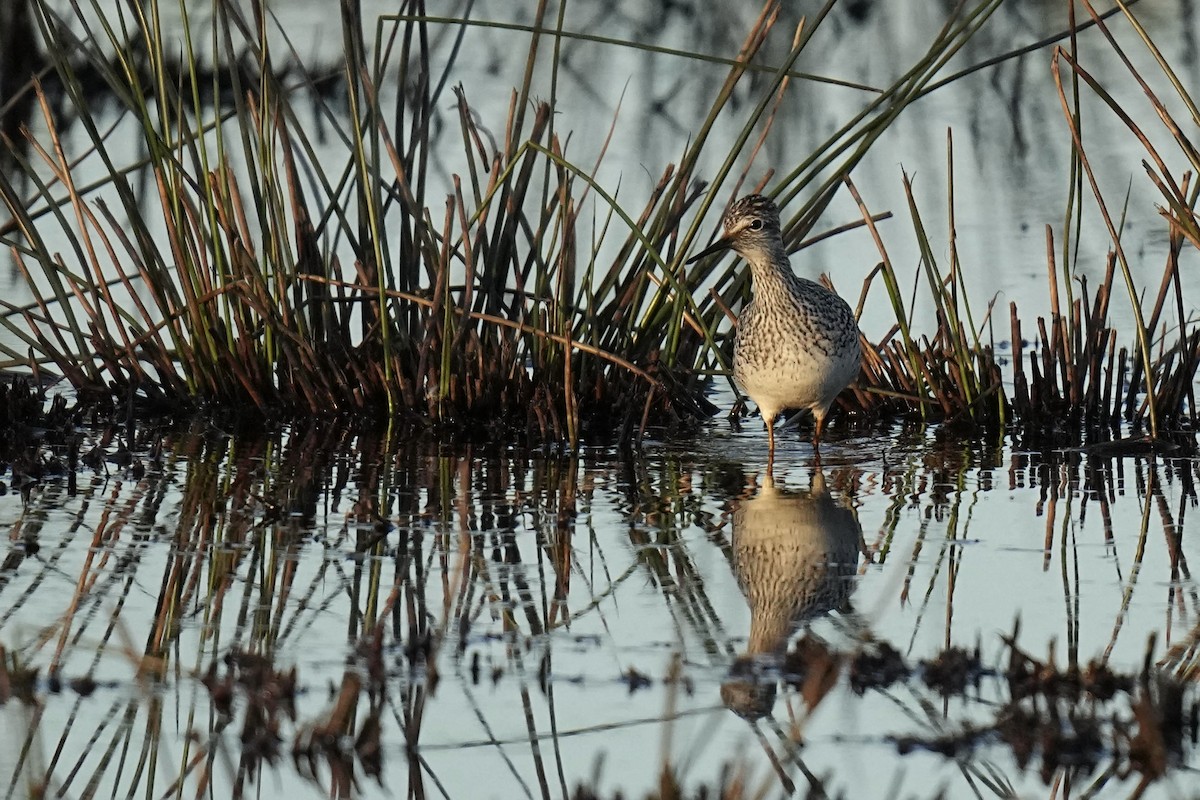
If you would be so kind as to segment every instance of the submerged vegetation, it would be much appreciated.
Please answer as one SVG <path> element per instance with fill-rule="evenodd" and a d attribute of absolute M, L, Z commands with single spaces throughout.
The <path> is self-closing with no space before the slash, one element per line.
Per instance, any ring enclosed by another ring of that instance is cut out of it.
<path fill-rule="evenodd" d="M 341 5 L 345 69 L 329 75 L 296 68 L 297 53 L 280 51 L 265 4 L 211 3 L 211 38 L 194 40 L 187 3 L 181 3 L 183 42 L 166 39 L 157 1 L 62 19 L 54 3 L 30 0 L 30 24 L 46 56 L 45 69 L 18 94 L 37 109 L 38 124 L 4 133 L 0 193 L 11 219 L 0 231 L 33 298 L 27 305 L 2 300 L 5 366 L 60 372 L 81 395 L 165 411 L 212 405 L 282 414 L 346 411 L 414 418 L 441 430 L 568 440 L 626 437 L 647 427 L 686 427 L 716 410 L 704 396 L 712 374 L 725 375 L 733 311 L 748 297 L 748 273 L 734 262 L 683 265 L 728 198 L 764 184 L 760 154 L 791 80 L 830 80 L 796 72 L 810 40 L 830 16 L 831 0 L 791 32 L 779 31 L 779 4 L 766 2 L 734 59 L 713 59 L 728 71 L 703 120 L 645 197 L 628 204 L 597 178 L 606 153 L 572 155 L 568 147 L 572 127 L 597 123 L 561 116 L 556 103 L 563 48 L 578 38 L 544 2 L 526 32 L 529 50 L 503 119 L 483 117 L 454 70 L 464 36 L 497 23 L 432 15 L 416 0 L 371 25 L 355 2 Z M 972 308 L 950 225 L 950 262 L 941 265 L 907 178 L 910 216 L 938 329 L 926 335 L 912 328 L 913 303 L 867 208 L 848 177 L 875 140 L 907 107 L 935 88 L 948 60 L 984 26 L 1000 0 L 983 0 L 952 15 L 921 57 L 886 88 L 847 85 L 863 95 L 862 109 L 795 166 L 781 165 L 770 190 L 786 206 L 789 243 L 800 248 L 836 192 L 852 191 L 880 248 L 882 263 L 861 291 L 880 278 L 896 317 L 892 332 L 866 345 L 862 380 L 841 402 L 849 411 L 873 416 L 901 413 L 977 426 L 1075 416 L 1097 422 L 1144 421 L 1152 436 L 1192 418 L 1191 390 L 1200 337 L 1189 325 L 1169 331 L 1161 310 L 1173 296 L 1182 315 L 1177 257 L 1184 243 L 1196 244 L 1195 190 L 1189 175 L 1174 176 L 1135 124 L 1078 62 L 1075 35 L 1056 55 L 1077 169 L 1070 216 L 1077 224 L 1091 164 L 1077 121 L 1085 90 L 1098 95 L 1149 147 L 1148 171 L 1163 193 L 1173 252 L 1153 312 L 1145 313 L 1114 222 L 1097 190 L 1100 211 L 1113 234 L 1113 266 L 1103 284 L 1076 298 L 1070 275 L 1076 241 L 1050 257 L 1051 310 L 1033 337 L 1011 309 L 1012 359 L 998 357 L 993 309 Z M 1132 349 L 1105 317 L 1119 273 L 1135 306 Z M 711 136 L 717 117 L 748 91 L 755 102 L 733 143 Z M 1153 106 L 1186 158 L 1197 158 L 1164 104 L 1147 88 Z M 779 64 L 765 64 L 765 44 L 786 33 L 793 43 Z M 697 164 L 720 146 L 720 169 L 698 175 Z M 456 149 L 451 185 L 443 185 L 437 168 Z M 1162 72 L 1190 109 L 1191 100 L 1161 57 Z M 103 178 L 84 184 L 80 175 L 100 163 Z M 1116 54 L 1125 57 L 1099 17 L 1094 18 Z M 448 50 L 430 43 L 446 33 L 458 43 Z M 128 163 L 130 136 L 144 157 Z M 330 162 L 329 139 L 345 159 Z M 109 103 L 94 103 L 99 80 Z M 946 186 L 953 206 L 953 157 Z M 1114 9 L 1140 33 L 1132 13 Z M 313 138 L 314 114 L 325 142 Z M 657 57 L 702 58 L 674 51 Z"/>

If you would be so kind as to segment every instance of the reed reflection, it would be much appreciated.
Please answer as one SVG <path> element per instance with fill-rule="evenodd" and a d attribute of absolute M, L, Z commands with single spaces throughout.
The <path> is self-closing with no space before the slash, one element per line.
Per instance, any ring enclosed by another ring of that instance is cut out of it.
<path fill-rule="evenodd" d="M 751 627 L 746 651 L 737 657 L 720 689 L 725 706 L 743 718 L 754 720 L 769 714 L 775 701 L 779 671 L 790 635 L 806 622 L 834 610 L 848 610 L 862 544 L 862 530 L 854 513 L 830 494 L 822 469 L 815 470 L 808 490 L 791 490 L 777 486 L 769 473 L 760 488 L 737 501 L 733 516 L 733 565 L 737 580 L 748 600 L 751 613 Z"/>

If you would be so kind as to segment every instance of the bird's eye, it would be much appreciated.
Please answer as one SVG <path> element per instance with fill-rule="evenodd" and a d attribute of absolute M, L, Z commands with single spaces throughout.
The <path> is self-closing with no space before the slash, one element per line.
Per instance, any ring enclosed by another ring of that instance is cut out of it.
<path fill-rule="evenodd" d="M 763 227 L 763 220 L 756 218 L 751 221 L 749 226 L 749 230 L 754 231 L 760 231 Z"/>

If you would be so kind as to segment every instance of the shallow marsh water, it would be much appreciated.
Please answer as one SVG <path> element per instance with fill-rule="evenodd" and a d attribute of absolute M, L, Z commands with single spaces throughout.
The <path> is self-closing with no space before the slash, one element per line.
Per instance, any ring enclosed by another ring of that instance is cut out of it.
<path fill-rule="evenodd" d="M 779 654 L 781 628 L 793 645 L 805 631 L 847 650 L 866 632 L 893 645 L 912 666 L 949 646 L 980 647 L 985 664 L 1002 668 L 1009 654 L 1001 638 L 1020 626 L 1019 645 L 1060 665 L 1105 657 L 1118 671 L 1140 670 L 1154 635 L 1153 661 L 1193 641 L 1200 596 L 1187 568 L 1195 546 L 1184 525 L 1195 504 L 1192 458 L 1098 457 L 1023 441 L 958 439 L 915 425 L 833 430 L 824 457 L 825 499 L 807 446 L 795 431 L 785 432 L 773 489 L 765 488 L 764 435 L 756 419 L 736 430 L 720 418 L 695 439 L 645 442 L 638 451 L 590 447 L 576 454 L 430 444 L 410 435 L 319 427 L 231 433 L 212 420 L 161 437 L 145 431 L 127 454 L 107 444 L 103 464 L 22 484 L 14 467 L 0 502 L 0 528 L 8 532 L 0 574 L 0 644 L 16 663 L 39 670 L 31 704 L 12 699 L 0 707 L 0 787 L 16 798 L 41 781 L 61 796 L 228 796 L 239 783 L 258 796 L 324 797 L 353 777 L 357 796 L 562 797 L 581 781 L 636 797 L 655 788 L 665 758 L 688 787 L 713 780 L 731 763 L 770 797 L 817 777 L 833 797 L 972 797 L 990 775 L 1027 797 L 1052 796 L 1035 759 L 1026 769 L 992 736 L 952 758 L 919 749 L 903 756 L 892 737 L 929 737 L 993 719 L 1003 694 L 998 676 L 983 676 L 967 695 L 945 700 L 915 675 L 883 691 L 854 692 L 844 674 L 809 716 L 804 690 L 779 681 L 741 704 L 731 672 L 750 649 Z M 899 177 L 901 165 L 916 173 L 928 219 L 944 219 L 945 133 L 956 131 L 958 238 L 972 298 L 1017 299 L 1029 313 L 1044 313 L 1044 224 L 1060 224 L 1069 187 L 1069 137 L 1049 80 L 1048 54 L 1036 53 L 938 92 L 900 119 L 853 176 L 874 208 L 899 214 L 883 228 L 897 265 L 917 270 Z M 560 100 L 577 159 L 589 163 L 613 116 L 621 121 L 601 180 L 631 202 L 679 152 L 724 71 L 575 43 L 564 75 L 576 81 Z M 940 5 L 879 2 L 864 23 L 839 15 L 812 58 L 842 77 L 877 82 L 924 44 Z M 1155 286 L 1167 243 L 1134 139 L 1089 104 L 1087 132 L 1113 197 L 1131 196 L 1125 237 L 1142 285 Z M 862 99 L 797 82 L 752 177 L 795 164 Z M 493 32 L 473 29 L 455 72 L 486 125 L 501 130 L 513 77 L 502 58 L 525 50 Z M 769 577 L 770 560 L 804 557 L 785 545 L 739 553 L 739 541 L 774 540 L 770 525 L 806 531 L 837 558 L 817 571 L 818 598 Z M 838 237 L 796 257 L 802 275 L 828 270 L 849 297 L 880 257 L 862 232 Z M 1192 3 L 1141 4 L 1170 60 L 1193 85 L 1198 73 Z M 724 53 L 746 21 L 674 16 L 645 25 L 639 3 L 622 20 L 709 53 Z M 969 63 L 1060 28 L 1060 6 L 1008 4 L 998 38 L 963 56 Z M 301 17 L 284 23 L 303 54 L 332 41 L 321 4 L 295 4 Z M 1193 796 L 1195 757 L 1190 754 L 1144 796 Z M 242 779 L 243 731 L 251 711 L 266 715 L 249 750 L 278 757 Z M 1084 237 L 1076 274 L 1102 271 L 1108 240 L 1097 228 Z M 1108 57 L 1089 63 L 1113 91 L 1138 93 Z M 1138 775 L 1108 779 L 1096 797 L 1130 797 L 1137 788 Z M 841 196 L 823 219 L 823 229 L 860 216 Z M 358 736 L 313 747 L 334 718 Z M 876 336 L 893 320 L 869 302 L 863 327 Z M 1073 776 L 1074 796 L 1118 756 L 1101 752 L 1095 773 Z M 266 655 L 282 675 L 260 673 L 237 652 Z M 752 89 L 720 125 L 735 133 Z M 296 669 L 295 721 L 280 710 Z M 448 184 L 451 157 L 431 170 Z M 576 25 L 608 30 L 610 15 Z M 838 519 L 832 533 L 811 519 Z M 347 158 L 331 144 L 330 164 Z"/>
<path fill-rule="evenodd" d="M 915 674 L 885 689 L 854 692 L 844 672 L 810 715 L 805 702 L 812 688 L 781 682 L 770 657 L 805 635 L 849 651 L 865 633 L 893 645 L 911 666 L 951 645 L 980 648 L 985 666 L 1004 668 L 1008 656 L 1002 638 L 1019 623 L 1021 648 L 1062 665 L 1105 657 L 1114 671 L 1137 672 L 1155 635 L 1154 660 L 1188 641 L 1200 617 L 1200 594 L 1187 569 L 1195 548 L 1183 525 L 1195 502 L 1193 459 L 1097 458 L 1070 451 L 1026 452 L 1006 441 L 946 441 L 915 425 L 866 431 L 834 426 L 819 475 L 798 432 L 786 431 L 771 488 L 764 475 L 764 435 L 756 418 L 737 428 L 720 418 L 697 440 L 646 443 L 640 451 L 588 449 L 576 456 L 497 447 L 442 447 L 328 427 L 230 435 L 207 422 L 160 438 L 145 433 L 126 455 L 113 443 L 103 464 L 40 480 L 0 498 L 0 524 L 9 532 L 0 579 L 0 641 L 14 662 L 40 670 L 32 702 L 5 702 L 0 767 L 7 796 L 21 797 L 42 779 L 54 795 L 227 796 L 242 779 L 249 794 L 316 798 L 353 774 L 358 797 L 560 797 L 598 774 L 598 788 L 639 796 L 655 787 L 665 753 L 687 787 L 714 780 L 728 764 L 775 797 L 793 782 L 802 797 L 812 774 L 833 797 L 966 796 L 983 776 L 999 776 L 1023 796 L 1049 796 L 1036 755 L 1026 770 L 994 735 L 950 758 L 919 749 L 904 756 L 893 737 L 931 737 L 995 719 L 1002 678 L 987 674 L 963 695 L 943 698 Z M 1194 759 L 1184 759 L 1144 796 L 1190 796 Z M 766 676 L 749 698 L 732 673 L 751 650 Z M 293 749 L 319 738 L 332 718 L 357 737 L 333 738 L 332 750 Z M 1130 797 L 1139 776 L 1109 779 L 1096 797 Z M 274 753 L 253 777 L 238 777 L 244 752 Z M 1119 756 L 1102 751 L 1096 772 L 1072 776 L 1077 792 Z M 242 653 L 267 656 L 279 673 L 265 679 Z M 295 668 L 295 720 L 284 712 L 290 669 Z M 244 737 L 252 715 L 273 734 Z M 1113 700 L 1114 717 L 1131 713 Z"/>

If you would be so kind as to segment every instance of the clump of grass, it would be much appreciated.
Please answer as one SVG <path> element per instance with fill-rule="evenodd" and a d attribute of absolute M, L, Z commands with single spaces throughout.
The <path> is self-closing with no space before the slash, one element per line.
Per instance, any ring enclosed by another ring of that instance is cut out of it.
<path fill-rule="evenodd" d="M 299 414 L 346 412 L 413 418 L 446 432 L 565 440 L 628 437 L 648 426 L 689 426 L 715 410 L 704 396 L 710 373 L 728 374 L 729 316 L 749 295 L 749 275 L 733 261 L 684 264 L 714 205 L 743 192 L 788 86 L 808 45 L 834 5 L 828 1 L 792 33 L 792 46 L 779 65 L 761 65 L 765 44 L 778 34 L 779 3 L 765 2 L 696 132 L 644 197 L 628 204 L 596 179 L 608 145 L 584 161 L 569 152 L 569 120 L 556 120 L 558 76 L 564 47 L 580 38 L 542 5 L 528 27 L 528 53 L 503 119 L 483 120 L 471 102 L 472 88 L 452 83 L 458 46 L 445 57 L 429 43 L 437 31 L 463 38 L 493 22 L 431 16 L 417 0 L 376 21 L 371 49 L 356 5 L 344 9 L 342 93 L 317 92 L 331 77 L 295 69 L 296 54 L 272 49 L 265 5 L 214 4 L 211 41 L 193 40 L 186 2 L 178 60 L 159 20 L 157 3 L 107 17 L 61 19 L 47 1 L 32 0 L 34 24 L 79 133 L 70 133 L 37 80 L 21 95 L 37 102 L 46 134 L 2 133 L 4 154 L 20 167 L 17 181 L 0 172 L 0 194 L 13 221 L 2 231 L 34 300 L 22 307 L 0 300 L 10 343 L 1 345 L 8 366 L 53 366 L 82 394 L 155 408 L 217 406 Z M 938 328 L 928 335 L 915 332 L 895 268 L 848 174 L 899 113 L 933 88 L 944 65 L 988 20 L 999 0 L 985 0 L 952 14 L 921 57 L 890 86 L 865 91 L 861 111 L 777 180 L 771 191 L 791 212 L 786 237 L 797 248 L 842 185 L 854 193 L 881 250 L 881 278 L 896 318 L 894 330 L 868 348 L 860 390 L 841 399 L 845 408 L 868 415 L 903 413 L 979 427 L 1065 412 L 1091 420 L 1146 420 L 1151 432 L 1192 416 L 1191 380 L 1200 362 L 1200 334 L 1182 329 L 1174 345 L 1163 338 L 1160 313 L 1171 295 L 1182 310 L 1176 260 L 1183 241 L 1200 242 L 1194 186 L 1171 176 L 1151 147 L 1151 176 L 1164 192 L 1175 253 L 1153 314 L 1143 315 L 1116 227 L 1101 202 L 1136 318 L 1136 348 L 1121 352 L 1105 317 L 1115 272 L 1081 304 L 1051 258 L 1052 285 L 1065 288 L 1065 312 L 1054 295 L 1050 320 L 1038 323 L 1040 356 L 1027 366 L 1019 316 L 1011 309 L 1014 354 L 1011 397 L 1005 388 L 989 307 L 980 319 L 971 308 L 955 246 L 952 157 L 948 176 L 950 257 L 940 265 L 907 177 L 908 207 Z M 749 71 L 768 78 L 710 182 L 702 182 L 695 165 L 715 147 L 712 130 Z M 344 158 L 335 164 L 313 138 L 301 97 L 308 99 Z M 88 73 L 99 76 L 116 102 L 115 123 L 91 108 Z M 1147 141 L 1067 50 L 1057 56 Z M 451 181 L 441 185 L 434 172 L 450 139 L 461 140 Z M 1194 165 L 1200 163 L 1163 104 L 1150 92 L 1156 110 Z M 1073 121 L 1078 171 L 1076 200 L 1091 166 Z M 125 130 L 135 130 L 140 164 L 114 144 Z M 100 164 L 101 180 L 83 186 L 84 162 Z M 1168 81 L 1194 109 L 1170 67 L 1158 56 Z M 1100 16 L 1091 21 L 1123 56 Z M 532 76 L 548 66 L 548 88 Z"/>
<path fill-rule="evenodd" d="M 847 182 L 880 249 L 882 263 L 863 285 L 864 297 L 877 275 L 883 279 L 897 324 L 876 344 L 864 343 L 864 371 L 857 391 L 840 398 L 844 408 L 863 414 L 909 413 L 932 419 L 995 427 L 1014 417 L 1029 429 L 1061 426 L 1065 422 L 1083 423 L 1087 430 L 1116 436 L 1123 421 L 1145 429 L 1148 440 L 1157 441 L 1164 430 L 1196 426 L 1193 382 L 1200 365 L 1200 331 L 1189 323 L 1183 299 L 1179 257 L 1186 241 L 1200 248 L 1200 222 L 1194 209 L 1200 195 L 1189 172 L 1177 177 L 1134 120 L 1134 112 L 1124 108 L 1078 63 L 1073 36 L 1071 49 L 1057 48 L 1054 56 L 1060 96 L 1073 145 L 1073 182 L 1062 255 L 1058 257 L 1052 228 L 1047 226 L 1049 317 L 1037 317 L 1032 332 L 1024 326 L 1015 303 L 1010 304 L 1011 362 L 1007 386 L 991 331 L 992 308 L 977 325 L 970 306 L 955 246 L 952 147 L 948 146 L 949 266 L 939 269 L 907 176 L 903 177 L 925 282 L 936 313 L 937 327 L 932 337 L 914 335 L 896 272 L 866 206 L 851 182 Z M 1165 200 L 1162 214 L 1168 224 L 1169 249 L 1153 306 L 1145 308 L 1121 241 L 1122 221 L 1114 219 L 1099 188 L 1079 127 L 1080 84 L 1088 86 L 1146 148 L 1149 157 L 1143 166 Z M 1086 177 L 1112 244 L 1103 278 L 1094 289 L 1081 276 L 1077 293 L 1070 266 L 1082 222 L 1082 197 Z M 1125 54 L 1101 15 L 1085 2 L 1091 21 L 1128 69 L 1192 170 L 1200 170 L 1200 156 L 1182 131 L 1186 129 Z M 1200 120 L 1200 111 L 1160 52 L 1126 6 L 1119 11 L 1151 53 L 1194 123 Z M 1108 318 L 1111 299 L 1122 283 L 1131 301 L 1133 343 L 1122 342 Z M 1061 79 L 1063 63 L 1073 79 L 1070 99 Z M 1173 306 L 1177 326 L 1168 328 L 1167 315 Z"/>
<path fill-rule="evenodd" d="M 225 3 L 214 4 L 211 43 L 193 41 L 185 3 L 181 67 L 173 70 L 156 3 L 107 18 L 62 20 L 48 3 L 33 2 L 36 27 L 81 134 L 69 139 L 39 84 L 31 84 L 47 134 L 4 139 L 34 197 L 0 176 L 0 191 L 19 237 L 6 237 L 35 299 L 0 319 L 20 344 L 5 346 L 10 363 L 54 365 L 82 394 L 120 396 L 160 409 L 202 404 L 308 413 L 342 410 L 418 417 L 451 430 L 520 433 L 570 440 L 693 421 L 713 411 L 703 396 L 707 371 L 724 368 L 722 327 L 726 309 L 747 293 L 747 277 L 735 266 L 681 265 L 709 208 L 728 181 L 742 188 L 800 56 L 834 4 L 828 2 L 795 32 L 788 56 L 775 68 L 758 64 L 764 45 L 776 34 L 779 5 L 766 1 L 694 137 L 633 212 L 595 179 L 604 150 L 586 168 L 572 157 L 554 114 L 561 49 L 573 36 L 541 7 L 529 30 L 529 53 L 504 119 L 481 121 L 466 87 L 452 83 L 455 51 L 441 64 L 429 43 L 434 29 L 468 36 L 473 20 L 429 17 L 419 1 L 377 21 L 372 60 L 354 5 L 343 11 L 345 114 L 319 99 L 316 110 L 345 152 L 345 163 L 331 165 L 311 138 L 303 111 L 275 65 L 293 59 L 268 45 L 266 7 L 252 3 L 247 17 Z M 924 56 L 892 86 L 872 93 L 860 113 L 779 182 L 781 200 L 811 194 L 790 227 L 796 238 L 812 225 L 840 180 L 998 4 L 990 0 L 951 18 Z M 770 77 L 707 192 L 694 171 L 716 121 L 750 70 Z M 120 106 L 116 129 L 134 129 L 145 164 L 140 188 L 102 115 L 91 111 L 77 60 L 67 53 L 82 54 Z M 463 141 L 452 186 L 438 186 L 431 167 L 448 130 Z M 105 175 L 96 186 L 80 185 L 80 155 L 69 146 L 80 137 Z M 549 93 L 532 77 L 551 51 Z M 239 70 L 205 70 L 200 63 L 236 60 Z M 455 112 L 439 115 L 452 92 Z M 591 238 L 582 224 L 593 208 Z M 302 89 L 326 80 L 305 76 Z"/>
<path fill-rule="evenodd" d="M 955 245 L 952 138 L 948 135 L 948 171 L 950 263 L 944 272 L 939 266 L 908 175 L 903 177 L 913 228 L 921 255 L 922 270 L 916 279 L 924 282 L 935 310 L 937 329 L 932 338 L 913 333 L 910 307 L 906 305 L 899 277 L 862 197 L 849 178 L 847 184 L 880 251 L 882 261 L 864 283 L 862 294 L 864 300 L 876 276 L 882 279 L 897 322 L 878 343 L 864 342 L 863 372 L 852 401 L 843 397 L 844 405 L 872 416 L 901 412 L 916 414 L 923 419 L 962 424 L 969 427 L 995 427 L 1004 424 L 1010 410 L 988 325 L 992 308 L 977 326 L 969 301 L 962 270 Z"/>
<path fill-rule="evenodd" d="M 1192 170 L 1177 178 L 1128 110 L 1080 64 L 1077 44 L 1054 50 L 1054 76 L 1073 145 L 1073 182 L 1068 218 L 1074 222 L 1063 242 L 1062 267 L 1056 264 L 1053 236 L 1047 233 L 1051 320 L 1037 319 L 1040 360 L 1030 352 L 1030 376 L 1026 379 L 1019 320 L 1015 306 L 1011 311 L 1014 349 L 1014 382 L 1017 411 L 1031 421 L 1040 422 L 1068 416 L 1115 428 L 1122 419 L 1144 428 L 1150 440 L 1157 440 L 1165 429 L 1196 425 L 1192 384 L 1200 363 L 1200 331 L 1189 329 L 1180 275 L 1180 256 L 1184 240 L 1200 246 L 1200 226 L 1195 213 L 1197 194 L 1190 174 L 1200 167 L 1200 157 L 1146 76 L 1134 66 L 1104 20 L 1086 0 L 1083 4 L 1094 24 L 1144 94 L 1151 108 Z M 1149 157 L 1142 165 L 1163 196 L 1170 245 L 1156 299 L 1148 315 L 1122 241 L 1124 214 L 1115 219 L 1100 189 L 1079 122 L 1083 86 L 1089 88 L 1144 146 Z M 1104 280 L 1089 299 L 1086 282 L 1082 282 L 1082 297 L 1075 298 L 1068 267 L 1072 261 L 1070 233 L 1079 231 L 1085 185 L 1092 194 L 1111 242 Z M 1193 121 L 1200 120 L 1195 104 L 1145 30 L 1123 3 L 1120 12 L 1155 60 Z M 1128 295 L 1134 327 L 1132 347 L 1118 346 L 1117 335 L 1106 319 L 1118 275 Z M 1174 332 L 1167 328 L 1164 311 L 1173 299 L 1177 320 Z M 1066 298 L 1066 310 L 1060 308 L 1060 295 Z M 1064 70 L 1071 84 L 1063 85 Z"/>

